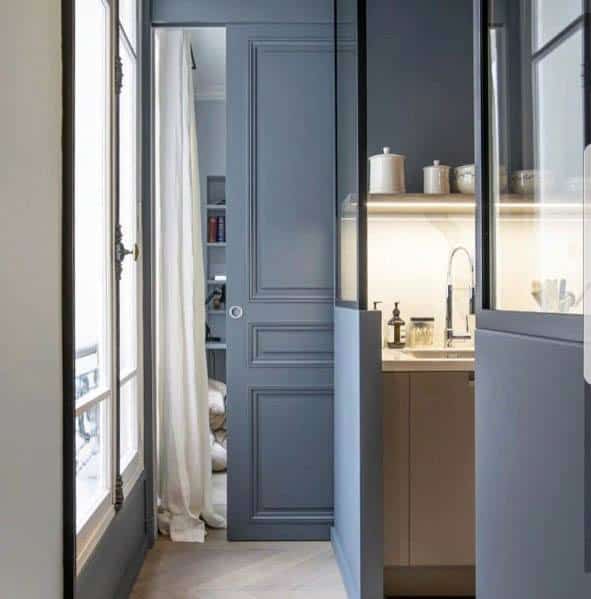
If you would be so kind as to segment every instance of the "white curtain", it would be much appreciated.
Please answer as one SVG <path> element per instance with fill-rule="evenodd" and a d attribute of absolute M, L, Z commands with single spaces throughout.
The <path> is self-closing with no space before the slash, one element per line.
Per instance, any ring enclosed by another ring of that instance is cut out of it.
<path fill-rule="evenodd" d="M 203 542 L 205 535 L 204 521 L 212 527 L 225 527 L 225 520 L 213 511 L 211 495 L 211 465 L 208 418 L 208 383 L 205 347 L 205 296 L 195 107 L 189 41 L 182 31 L 159 31 L 156 36 L 155 124 L 156 256 L 156 364 L 159 434 L 159 529 L 177 541 Z"/>

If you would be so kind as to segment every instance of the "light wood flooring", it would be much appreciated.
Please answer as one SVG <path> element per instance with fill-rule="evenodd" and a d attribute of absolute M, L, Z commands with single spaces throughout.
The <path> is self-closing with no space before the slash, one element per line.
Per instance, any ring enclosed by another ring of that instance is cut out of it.
<path fill-rule="evenodd" d="M 229 543 L 226 539 L 226 531 L 209 531 L 206 544 L 174 543 L 160 536 L 155 546 L 148 554 L 130 599 L 346 599 L 346 594 L 330 544 L 326 542 L 239 542 Z M 219 499 L 225 485 L 225 478 L 214 477 L 214 503 L 221 507 Z"/>

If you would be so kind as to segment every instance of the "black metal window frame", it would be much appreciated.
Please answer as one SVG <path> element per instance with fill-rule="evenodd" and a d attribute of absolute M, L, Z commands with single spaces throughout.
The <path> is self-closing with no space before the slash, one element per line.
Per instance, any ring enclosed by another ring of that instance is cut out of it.
<path fill-rule="evenodd" d="M 367 230 L 368 161 L 367 152 L 367 22 L 367 0 L 356 0 L 357 64 L 357 123 L 357 163 L 358 187 L 357 192 L 358 200 L 356 254 L 357 264 L 357 297 L 356 301 L 344 300 L 340 297 L 340 271 L 341 267 L 340 238 L 340 199 L 338 195 L 338 176 L 340 166 L 338 162 L 338 146 L 339 142 L 337 117 L 339 108 L 338 89 L 338 0 L 334 0 L 334 45 L 335 74 L 334 91 L 335 113 L 335 171 L 334 175 L 335 211 L 335 234 L 334 254 L 335 306 L 363 311 L 368 309 L 367 288 L 368 269 Z"/>
<path fill-rule="evenodd" d="M 477 328 L 486 330 L 540 337 L 583 343 L 583 317 L 579 315 L 557 314 L 504 310 L 494 308 L 495 239 L 494 232 L 495 221 L 491 196 L 490 161 L 489 147 L 490 125 L 488 64 L 489 60 L 489 31 L 491 24 L 488 0 L 474 0 L 474 29 L 475 61 L 474 69 L 475 97 L 475 149 L 477 169 L 476 250 L 477 264 Z M 590 21 L 589 0 L 585 0 L 584 15 L 571 24 L 560 34 L 546 43 L 531 56 L 538 58 L 576 30 L 584 22 L 585 30 L 585 52 L 586 64 L 590 64 Z M 591 144 L 591 101 L 587 82 L 585 98 L 585 145 Z"/>

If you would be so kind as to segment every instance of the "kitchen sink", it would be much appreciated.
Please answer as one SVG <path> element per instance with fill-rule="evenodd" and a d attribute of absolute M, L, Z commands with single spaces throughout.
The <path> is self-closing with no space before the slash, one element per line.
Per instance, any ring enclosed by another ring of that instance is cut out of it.
<path fill-rule="evenodd" d="M 403 353 L 415 359 L 421 360 L 454 359 L 468 360 L 475 358 L 475 352 L 473 348 L 408 348 L 403 350 Z"/>

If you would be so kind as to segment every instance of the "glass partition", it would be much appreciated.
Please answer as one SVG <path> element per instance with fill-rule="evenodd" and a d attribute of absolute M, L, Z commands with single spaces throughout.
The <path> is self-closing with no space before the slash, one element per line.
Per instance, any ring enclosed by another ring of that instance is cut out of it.
<path fill-rule="evenodd" d="M 532 12 L 533 22 L 533 31 L 534 51 L 538 50 L 549 42 L 566 28 L 581 15 L 583 6 L 583 0 L 534 0 Z"/>
<path fill-rule="evenodd" d="M 366 303 L 364 282 L 366 277 L 365 258 L 365 250 L 360 241 L 364 236 L 364 220 L 362 207 L 365 201 L 365 193 L 359 190 L 365 190 L 365 152 L 358 151 L 363 141 L 365 124 L 360 117 L 360 102 L 363 102 L 359 84 L 360 45 L 358 41 L 358 3 L 353 0 L 337 0 L 335 36 L 336 50 L 336 177 L 337 224 L 336 231 L 337 238 L 336 301 L 340 304 L 364 307 Z"/>
<path fill-rule="evenodd" d="M 582 68 L 584 61 L 584 23 L 581 1 L 558 2 L 541 0 L 489 0 L 488 74 L 489 180 L 490 220 L 492 249 L 490 259 L 491 307 L 501 310 L 572 314 L 582 314 L 583 276 L 583 171 L 585 108 Z"/>

